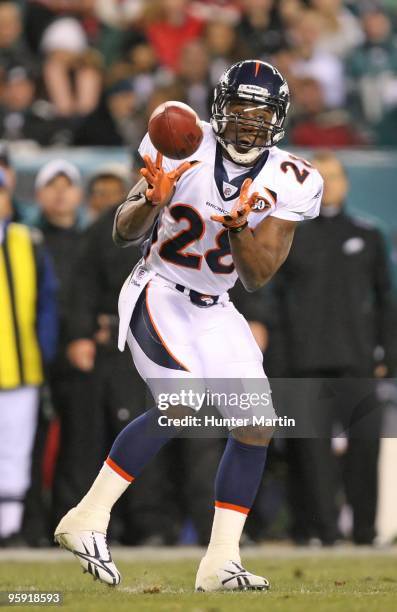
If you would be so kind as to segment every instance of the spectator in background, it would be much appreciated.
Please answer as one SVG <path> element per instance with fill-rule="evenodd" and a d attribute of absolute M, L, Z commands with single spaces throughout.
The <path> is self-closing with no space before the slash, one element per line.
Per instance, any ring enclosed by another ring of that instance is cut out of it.
<path fill-rule="evenodd" d="M 141 125 L 137 96 L 135 92 L 133 79 L 126 79 L 117 82 L 104 94 L 98 107 L 79 124 L 74 133 L 73 142 L 74 146 L 114 146 L 127 145 L 133 148 L 137 148 L 145 128 Z"/>
<path fill-rule="evenodd" d="M 111 275 L 116 270 L 104 268 L 109 276 L 107 288 L 102 287 L 103 280 L 94 272 L 101 262 L 94 257 L 91 260 L 91 251 L 87 252 L 87 238 L 94 235 L 97 241 L 90 243 L 90 249 L 96 249 L 104 255 L 104 241 L 107 237 L 111 238 L 111 229 L 108 237 L 103 226 L 106 222 L 100 216 L 105 213 L 108 226 L 116 206 L 121 202 L 126 194 L 126 175 L 122 176 L 119 169 L 115 170 L 114 165 L 102 168 L 90 178 L 88 185 L 88 209 L 90 218 L 95 222 L 84 234 L 84 241 L 80 249 L 87 257 L 87 261 L 79 253 L 79 259 L 87 268 L 87 273 L 85 279 L 82 268 L 76 263 L 74 269 L 80 272 L 73 277 L 73 287 L 68 294 L 68 302 L 76 305 L 68 315 L 69 327 L 69 341 L 72 336 L 73 341 L 68 346 L 68 357 L 74 367 L 83 371 L 89 371 L 93 369 L 95 358 L 95 333 L 98 329 L 98 317 L 101 313 L 100 308 L 104 309 L 104 315 L 109 314 L 114 315 L 118 312 L 115 306 L 120 288 L 118 283 L 119 271 L 116 279 L 112 280 Z M 132 269 L 132 261 L 126 261 L 123 271 L 127 277 L 127 271 Z M 105 291 L 105 304 L 98 299 L 102 292 Z M 103 265 L 109 265 L 109 261 L 105 257 Z M 133 264 L 135 263 L 136 255 L 133 250 L 134 256 Z M 105 312 L 110 308 L 111 313 Z M 115 287 L 112 294 L 113 283 Z M 76 292 L 78 286 L 80 291 Z"/>
<path fill-rule="evenodd" d="M 289 36 L 289 31 L 299 20 L 301 16 L 302 11 L 307 4 L 304 0 L 278 0 L 277 7 L 283 26 L 288 38 Z"/>
<path fill-rule="evenodd" d="M 284 28 L 274 0 L 243 0 L 242 5 L 242 17 L 237 29 L 239 36 L 248 48 L 249 56 L 265 60 L 269 56 L 278 51 L 285 46 L 286 42 Z"/>
<path fill-rule="evenodd" d="M 236 25 L 239 20 L 240 14 L 240 3 L 233 0 L 192 0 L 190 3 L 190 12 L 199 19 L 208 22 L 213 20 L 218 21 L 232 25 Z"/>
<path fill-rule="evenodd" d="M 53 103 L 57 114 L 62 117 L 69 118 L 84 116 L 93 110 L 96 106 L 99 98 L 102 85 L 101 60 L 100 54 L 90 47 L 83 21 L 91 19 L 95 0 L 51 0 L 31 0 L 27 3 L 25 16 L 26 24 L 26 36 L 33 52 L 44 56 L 43 72 L 44 82 L 50 99 Z"/>
<path fill-rule="evenodd" d="M 34 213 L 31 209 L 32 207 L 23 203 L 15 196 L 16 180 L 16 172 L 11 160 L 8 144 L 4 141 L 0 141 L 0 171 L 4 173 L 6 183 L 8 192 L 10 194 L 12 203 L 12 221 L 24 223 L 29 223 L 30 218 L 32 217 Z"/>
<path fill-rule="evenodd" d="M 203 29 L 203 22 L 199 19 L 191 15 L 189 11 L 189 2 L 186 0 L 154 0 L 145 7 L 144 15 L 145 33 L 149 42 L 153 47 L 159 63 L 173 72 L 177 71 L 180 61 L 181 53 L 184 46 L 189 42 L 200 37 Z"/>
<path fill-rule="evenodd" d="M 134 24 L 142 15 L 144 0 L 96 0 L 94 8 L 95 9 L 95 13 L 101 20 L 101 22 L 113 27 L 123 30 L 132 24 Z"/>
<path fill-rule="evenodd" d="M 66 322 L 68 314 L 68 303 L 71 289 L 73 263 L 78 246 L 80 233 L 78 211 L 82 202 L 83 194 L 81 187 L 81 177 L 77 167 L 63 159 L 54 159 L 43 166 L 38 173 L 35 181 L 36 201 L 38 205 L 39 213 L 36 225 L 44 235 L 47 247 L 53 259 L 59 284 L 58 297 L 60 321 L 60 333 L 59 352 L 63 354 L 66 340 Z"/>
<path fill-rule="evenodd" d="M 294 74 L 294 69 L 296 58 L 293 48 L 287 47 L 282 49 L 273 55 L 271 59 L 271 63 L 284 75 L 286 79 L 289 84 L 290 89 L 293 90 L 295 81 L 300 77 Z"/>
<path fill-rule="evenodd" d="M 27 227 L 10 221 L 13 213 L 11 194 L 7 186 L 5 174 L 0 169 L 0 371 L 0 546 L 12 546 L 18 539 L 22 525 L 25 495 L 30 483 L 31 458 L 38 417 L 40 387 L 44 379 L 44 365 L 49 363 L 54 357 L 57 342 L 56 283 L 51 263 L 43 248 L 41 235 L 36 231 L 31 231 Z"/>
<path fill-rule="evenodd" d="M 323 19 L 323 29 L 321 37 L 317 45 L 318 49 L 344 59 L 352 50 L 363 42 L 364 36 L 359 20 L 347 9 L 343 5 L 343 0 L 311 0 L 311 5 L 320 14 Z"/>
<path fill-rule="evenodd" d="M 49 97 L 53 103 L 58 115 L 64 117 L 73 117 L 86 116 L 96 108 L 102 88 L 101 57 L 95 50 L 88 48 L 83 29 L 79 23 L 70 18 L 65 17 L 53 22 L 44 33 L 41 45 L 41 49 L 45 56 L 43 71 L 44 80 Z"/>
<path fill-rule="evenodd" d="M 127 37 L 124 50 L 124 54 L 121 60 L 112 67 L 109 74 L 109 78 L 112 83 L 125 79 L 129 79 L 133 78 L 134 88 L 139 106 L 145 106 L 148 98 L 153 92 L 155 88 L 161 84 L 163 80 L 163 71 L 158 65 L 155 54 L 151 46 L 144 40 L 133 43 Z M 166 81 L 170 80 L 167 77 Z"/>
<path fill-rule="evenodd" d="M 194 108 L 194 109 L 202 119 L 209 120 L 210 110 L 210 99 L 212 92 L 209 83 L 209 57 L 206 45 L 200 40 L 188 42 L 182 50 L 179 64 L 178 77 L 176 82 L 184 91 L 184 97 L 187 103 Z"/>
<path fill-rule="evenodd" d="M 246 45 L 238 34 L 237 29 L 230 24 L 224 21 L 213 21 L 208 23 L 205 29 L 205 35 L 204 40 L 210 59 L 210 75 L 211 85 L 215 86 L 223 72 L 231 65 L 244 58 L 248 58 L 248 51 Z"/>
<path fill-rule="evenodd" d="M 326 110 L 323 91 L 317 80 L 310 78 L 304 78 L 295 80 L 293 89 L 294 101 L 294 113 L 292 123 L 289 129 L 289 140 L 292 145 L 306 147 L 348 147 L 366 144 L 353 126 L 346 110 L 342 109 Z"/>
<path fill-rule="evenodd" d="M 369 222 L 349 215 L 344 208 L 349 186 L 345 171 L 339 160 L 331 153 L 318 153 L 312 162 L 324 178 L 325 186 L 320 215 L 317 219 L 298 228 L 291 251 L 274 284 L 275 310 L 280 316 L 278 349 L 285 348 L 278 376 L 312 379 L 343 379 L 340 383 L 329 381 L 324 402 L 324 393 L 312 392 L 297 407 L 301 420 L 308 407 L 312 408 L 305 428 L 306 438 L 288 440 L 290 497 L 293 523 L 292 536 L 298 542 L 307 543 L 312 536 L 319 538 L 325 544 L 333 544 L 338 536 L 336 498 L 337 472 L 331 444 L 334 426 L 339 422 L 348 435 L 348 446 L 344 466 L 345 495 L 353 511 L 353 541 L 358 544 L 371 544 L 375 536 L 375 517 L 377 494 L 377 474 L 381 413 L 372 387 L 367 394 L 368 380 L 378 373 L 384 375 L 394 341 L 390 324 L 391 308 L 391 286 L 384 240 L 380 232 Z M 376 347 L 382 347 L 385 355 L 382 365 L 376 359 Z M 295 406 L 297 394 L 295 387 L 288 402 Z M 313 437 L 309 428 L 319 425 Z M 352 406 L 357 397 L 364 400 Z"/>
<path fill-rule="evenodd" d="M 112 228 L 114 210 L 126 194 L 126 185 L 125 176 L 121 176 L 119 170 L 115 171 L 113 165 L 101 169 L 91 177 L 88 186 L 88 210 L 91 218 L 97 216 L 96 220 L 84 234 L 84 240 L 81 246 L 78 258 L 79 262 L 74 265 L 74 270 L 79 273 L 70 278 L 73 286 L 68 293 L 68 303 L 69 307 L 68 320 L 69 335 L 68 357 L 74 367 L 83 371 L 91 371 L 94 365 L 96 349 L 94 333 L 98 330 L 98 315 L 117 315 L 117 297 L 122 284 L 119 277 L 125 278 L 136 261 L 137 254 L 132 250 L 133 260 L 126 260 L 123 272 L 118 271 L 114 279 L 112 276 L 116 271 L 105 251 L 106 238 L 109 238 L 112 246 L 111 229 L 108 236 L 105 228 L 110 224 Z M 108 278 L 104 284 L 105 277 L 97 274 L 96 269 L 101 265 Z M 96 238 L 92 242 L 87 240 L 92 236 Z M 116 255 L 121 252 L 115 249 Z M 102 261 L 97 258 L 101 254 Z M 108 249 L 110 255 L 113 251 Z"/>
<path fill-rule="evenodd" d="M 335 108 L 343 106 L 345 102 L 345 84 L 343 66 L 341 61 L 332 54 L 318 49 L 318 44 L 321 39 L 323 32 L 323 21 L 321 16 L 314 10 L 302 10 L 299 20 L 294 25 L 291 30 L 292 41 L 295 46 L 294 52 L 296 57 L 293 67 L 293 72 L 296 78 L 311 77 L 315 79 L 320 83 L 323 90 L 325 103 L 328 108 Z"/>
<path fill-rule="evenodd" d="M 87 187 L 88 204 L 88 208 L 87 212 L 90 223 L 95 221 L 106 211 L 113 207 L 113 203 L 121 202 L 128 190 L 128 186 L 130 179 L 126 167 L 122 164 L 115 163 L 113 164 L 108 164 L 97 170 L 89 179 Z"/>
<path fill-rule="evenodd" d="M 147 40 L 141 28 L 135 27 L 127 31 L 124 36 L 121 57 L 112 65 L 107 74 L 107 81 L 109 88 L 118 82 L 133 79 L 134 85 L 134 91 L 137 97 L 137 103 L 139 107 L 145 107 L 148 97 L 159 87 L 169 84 L 173 81 L 174 77 L 167 68 L 159 64 L 154 48 Z"/>
<path fill-rule="evenodd" d="M 74 391 L 82 385 L 81 378 L 72 369 L 66 356 L 66 347 L 68 342 L 67 329 L 67 322 L 69 314 L 69 304 L 74 264 L 76 260 L 81 237 L 81 232 L 78 219 L 78 210 L 83 198 L 80 173 L 74 165 L 62 159 L 55 159 L 44 165 L 37 175 L 35 183 L 36 199 L 39 209 L 39 217 L 35 222 L 44 235 L 47 247 L 52 256 L 58 281 L 59 339 L 56 356 L 48 372 L 48 379 L 51 395 L 51 401 L 55 415 L 62 421 L 63 415 L 69 411 Z M 36 441 L 37 450 L 36 454 L 40 469 L 43 459 L 45 439 L 48 432 L 48 423 L 43 423 L 40 439 Z M 41 527 L 35 516 L 36 530 Z M 51 431 L 54 427 L 55 420 L 50 425 Z"/>
<path fill-rule="evenodd" d="M 11 65 L 24 65 L 31 64 L 31 60 L 29 60 L 29 52 L 26 44 L 23 38 L 23 26 L 20 7 L 17 2 L 8 1 L 0 3 L 0 68 L 6 69 Z"/>
<path fill-rule="evenodd" d="M 129 28 L 133 27 L 140 18 L 142 14 L 144 5 L 144 0 L 96 0 L 94 8 L 96 17 L 99 19 L 101 26 L 100 40 L 98 46 L 104 58 L 106 66 L 110 66 L 113 62 L 117 60 L 121 54 L 124 40 L 126 38 Z"/>
<path fill-rule="evenodd" d="M 366 40 L 348 57 L 347 72 L 351 80 L 353 100 L 352 102 L 365 121 L 374 124 L 381 120 L 384 112 L 397 104 L 397 42 L 396 37 L 392 30 L 392 23 L 387 14 L 379 8 L 373 7 L 364 12 L 362 20 Z"/>
<path fill-rule="evenodd" d="M 63 141 L 63 125 L 55 117 L 50 104 L 43 100 L 35 100 L 36 84 L 33 73 L 24 66 L 10 66 L 5 75 L 3 92 L 0 98 L 0 137 L 9 141 L 24 140 L 29 140 L 44 146 L 55 144 Z"/>
<path fill-rule="evenodd" d="M 78 24 L 91 16 L 96 0 L 28 0 L 24 2 L 25 26 L 25 33 L 29 46 L 34 54 L 39 55 L 44 34 L 49 26 L 58 19 L 64 17 L 69 17 Z"/>

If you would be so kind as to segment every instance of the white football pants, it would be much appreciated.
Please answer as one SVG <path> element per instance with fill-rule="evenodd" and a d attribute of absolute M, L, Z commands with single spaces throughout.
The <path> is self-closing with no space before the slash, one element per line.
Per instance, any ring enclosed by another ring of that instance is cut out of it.
<path fill-rule="evenodd" d="M 247 322 L 230 301 L 228 294 L 222 295 L 217 304 L 204 308 L 193 304 L 188 296 L 178 291 L 172 283 L 157 275 L 145 287 L 139 297 L 133 312 L 127 339 L 136 367 L 156 399 L 164 390 L 173 391 L 193 385 L 196 391 L 202 391 L 209 387 L 213 391 L 225 390 L 225 384 L 229 393 L 233 390 L 240 392 L 263 393 L 270 393 L 268 382 L 263 369 L 263 356 L 254 338 Z M 271 400 L 265 417 L 274 417 Z M 265 415 L 262 405 L 257 412 Z M 227 378 L 230 383 L 224 383 Z"/>

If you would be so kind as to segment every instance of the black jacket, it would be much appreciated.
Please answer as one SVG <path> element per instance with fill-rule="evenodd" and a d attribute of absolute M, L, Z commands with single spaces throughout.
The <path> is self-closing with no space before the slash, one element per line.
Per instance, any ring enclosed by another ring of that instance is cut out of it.
<path fill-rule="evenodd" d="M 77 258 L 71 286 L 71 295 L 68 326 L 70 340 L 85 338 L 91 338 L 98 328 L 97 318 L 101 314 L 118 316 L 118 296 L 123 283 L 135 264 L 142 257 L 139 248 L 131 247 L 122 250 L 113 244 L 112 233 L 114 217 L 117 207 L 105 212 L 105 213 L 84 232 Z"/>
<path fill-rule="evenodd" d="M 81 232 L 76 225 L 69 228 L 65 228 L 54 225 L 43 216 L 41 216 L 37 223 L 44 236 L 46 246 L 52 258 L 58 283 L 59 335 L 59 346 L 62 351 L 67 341 L 67 320 L 69 312 L 69 299 L 71 292 L 72 279 L 73 269 L 81 237 Z"/>
<path fill-rule="evenodd" d="M 284 375 L 293 375 L 298 372 L 308 372 L 328 370 L 343 370 L 366 376 L 372 374 L 374 363 L 374 348 L 381 344 L 390 353 L 390 346 L 395 340 L 391 326 L 391 283 L 385 246 L 381 233 L 367 221 L 353 217 L 343 212 L 332 218 L 321 217 L 298 226 L 290 254 L 274 280 L 275 307 L 278 314 L 278 338 L 279 348 L 283 348 Z"/>
<path fill-rule="evenodd" d="M 78 146 L 120 146 L 124 144 L 122 136 L 119 132 L 116 124 L 112 117 L 105 100 L 103 99 L 95 110 L 84 118 L 74 132 L 73 145 Z"/>
<path fill-rule="evenodd" d="M 23 140 L 31 140 L 43 146 L 47 146 L 64 142 L 64 132 L 67 127 L 67 121 L 55 117 L 48 111 L 47 104 L 37 101 L 28 108 L 23 111 L 15 111 L 4 107 L 0 107 L 0 138 L 6 140 L 14 141 Z"/>

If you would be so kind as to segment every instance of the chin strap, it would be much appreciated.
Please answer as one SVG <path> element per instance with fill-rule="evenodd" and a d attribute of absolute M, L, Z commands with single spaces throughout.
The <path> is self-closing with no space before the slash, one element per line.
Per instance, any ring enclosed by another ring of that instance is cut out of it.
<path fill-rule="evenodd" d="M 236 151 L 235 147 L 231 144 L 221 143 L 233 161 L 238 164 L 253 164 L 264 152 L 265 148 L 256 147 L 252 149 L 246 153 L 240 153 Z"/>

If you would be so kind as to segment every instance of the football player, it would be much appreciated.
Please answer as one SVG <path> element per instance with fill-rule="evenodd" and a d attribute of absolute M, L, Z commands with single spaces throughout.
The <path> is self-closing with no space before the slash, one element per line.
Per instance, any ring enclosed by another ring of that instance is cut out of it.
<path fill-rule="evenodd" d="M 227 292 L 239 277 L 247 291 L 254 291 L 269 281 L 288 256 L 297 222 L 318 216 L 322 192 L 322 180 L 318 172 L 307 162 L 276 147 L 283 136 L 290 100 L 288 84 L 278 70 L 263 61 L 248 60 L 235 64 L 224 73 L 215 89 L 211 124 L 203 123 L 204 137 L 198 150 L 182 163 L 164 158 L 154 148 L 147 134 L 138 149 L 145 163 L 141 179 L 118 210 L 115 218 L 114 239 L 120 246 L 144 242 L 144 259 L 126 282 L 120 296 L 120 349 L 128 342 L 136 367 L 156 398 L 167 380 L 187 386 L 201 380 L 235 379 L 249 386 L 249 380 L 260 381 L 266 387 L 261 354 L 246 322 L 229 300 Z M 266 578 L 252 574 L 241 565 L 239 540 L 262 477 L 271 429 L 250 425 L 232 428 L 218 470 L 215 485 L 215 513 L 209 546 L 197 572 L 196 589 L 205 591 L 224 590 L 266 590 L 270 585 Z M 139 474 L 144 466 L 177 431 L 176 427 L 158 428 L 158 410 L 154 407 L 129 424 L 116 439 L 108 457 L 91 488 L 79 504 L 65 515 L 54 533 L 58 543 L 74 553 L 86 571 L 108 584 L 118 584 L 121 579 L 107 547 L 106 532 L 112 506 Z M 171 414 L 186 414 L 191 408 L 178 406 Z"/>

